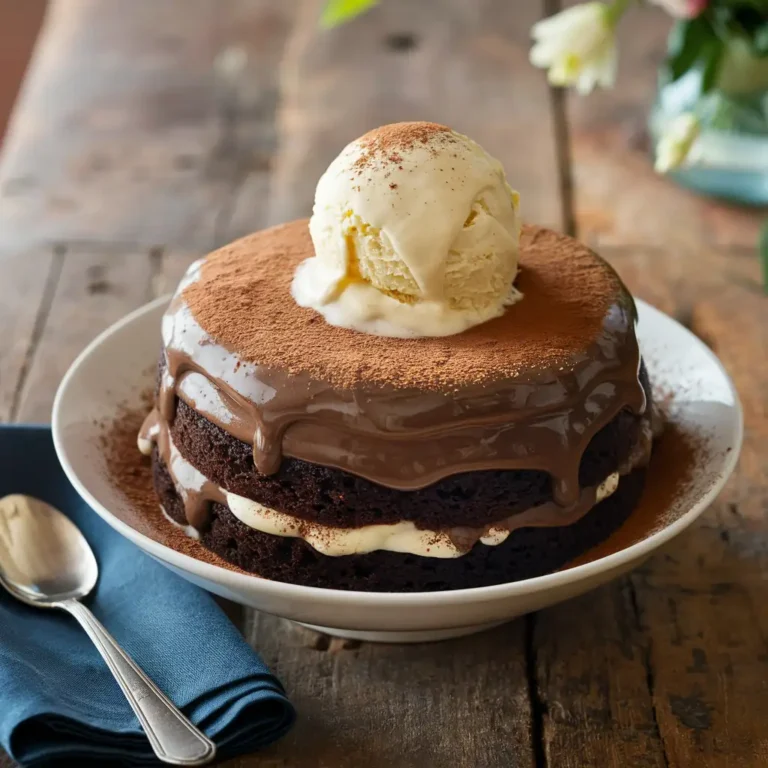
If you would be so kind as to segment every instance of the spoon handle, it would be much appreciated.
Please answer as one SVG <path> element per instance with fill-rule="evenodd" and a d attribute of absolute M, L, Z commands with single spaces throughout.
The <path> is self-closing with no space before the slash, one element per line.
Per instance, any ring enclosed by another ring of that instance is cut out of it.
<path fill-rule="evenodd" d="M 160 690 L 117 643 L 86 606 L 76 600 L 71 599 L 58 604 L 76 618 L 94 643 L 117 681 L 140 722 L 158 759 L 166 763 L 191 766 L 203 765 L 212 760 L 216 752 L 215 745 L 190 722 Z"/>

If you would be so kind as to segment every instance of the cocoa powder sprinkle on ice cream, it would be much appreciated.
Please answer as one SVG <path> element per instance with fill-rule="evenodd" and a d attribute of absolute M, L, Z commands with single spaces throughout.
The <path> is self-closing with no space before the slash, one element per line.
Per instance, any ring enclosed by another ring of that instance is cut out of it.
<path fill-rule="evenodd" d="M 406 122 L 387 125 L 373 130 L 361 137 L 358 141 L 367 151 L 356 161 L 354 167 L 358 174 L 375 162 L 388 162 L 397 167 L 403 159 L 399 151 L 408 150 L 418 143 L 425 144 L 434 140 L 436 136 L 443 136 L 446 143 L 453 141 L 451 129 L 444 125 L 428 122 Z"/>

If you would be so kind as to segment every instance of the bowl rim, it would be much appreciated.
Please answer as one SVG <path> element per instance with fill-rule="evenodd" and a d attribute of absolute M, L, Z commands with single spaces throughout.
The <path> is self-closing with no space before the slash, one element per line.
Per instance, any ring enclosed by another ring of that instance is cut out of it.
<path fill-rule="evenodd" d="M 196 577 L 241 592 L 259 591 L 272 598 L 291 600 L 295 598 L 312 599 L 338 605 L 364 604 L 368 607 L 407 607 L 428 603 L 432 606 L 463 605 L 468 603 L 491 602 L 559 588 L 573 582 L 585 580 L 647 556 L 691 525 L 717 496 L 731 475 L 740 455 L 744 430 L 742 405 L 732 381 L 720 360 L 699 338 L 673 318 L 640 299 L 635 299 L 641 316 L 647 313 L 659 315 L 664 321 L 676 325 L 722 374 L 732 395 L 736 421 L 734 445 L 725 457 L 718 477 L 690 509 L 673 522 L 642 540 L 611 554 L 584 564 L 529 579 L 488 586 L 430 592 L 376 592 L 315 587 L 270 580 L 257 575 L 236 572 L 177 551 L 141 533 L 120 519 L 100 503 L 78 476 L 68 456 L 67 442 L 63 432 L 66 402 L 70 389 L 82 366 L 114 336 L 137 320 L 167 305 L 172 297 L 167 294 L 139 307 L 104 330 L 78 355 L 65 374 L 57 390 L 53 404 L 51 425 L 55 450 L 66 475 L 79 494 L 97 514 L 119 533 L 162 562 Z"/>

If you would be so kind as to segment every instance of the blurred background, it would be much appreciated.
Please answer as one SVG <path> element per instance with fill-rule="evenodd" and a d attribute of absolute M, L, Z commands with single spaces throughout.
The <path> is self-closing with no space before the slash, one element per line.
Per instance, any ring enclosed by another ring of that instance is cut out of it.
<path fill-rule="evenodd" d="M 692 247 L 709 244 L 755 248 L 762 218 L 757 212 L 695 196 L 653 173 L 648 125 L 657 92 L 657 70 L 664 60 L 671 15 L 656 6 L 630 7 L 618 26 L 619 66 L 616 86 L 584 96 L 548 86 L 544 72 L 529 63 L 532 25 L 561 8 L 555 0 L 388 0 L 330 30 L 320 27 L 323 0 L 72 0 L 49 4 L 17 114 L 4 141 L 2 166 L 2 248 L 7 251 L 40 239 L 136 243 L 204 250 L 245 232 L 309 212 L 316 179 L 345 143 L 378 124 L 405 119 L 436 119 L 470 135 L 502 160 L 512 185 L 521 191 L 525 218 L 575 233 L 592 243 Z M 4 125 L 45 12 L 43 0 L 0 0 L 1 57 L 0 126 Z"/>

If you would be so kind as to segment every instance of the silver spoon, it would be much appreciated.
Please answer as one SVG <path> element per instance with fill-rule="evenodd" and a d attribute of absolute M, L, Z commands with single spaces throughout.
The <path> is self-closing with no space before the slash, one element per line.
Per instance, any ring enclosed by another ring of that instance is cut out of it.
<path fill-rule="evenodd" d="M 61 608 L 74 616 L 95 644 L 121 688 L 142 726 L 157 757 L 165 763 L 193 766 L 206 764 L 215 757 L 216 746 L 188 720 L 120 647 L 93 615 L 79 600 L 91 592 L 98 579 L 98 566 L 92 550 L 78 528 L 62 512 L 39 500 L 25 495 L 10 495 L 0 499 L 0 582 L 14 597 L 32 606 L 43 608 Z"/>

